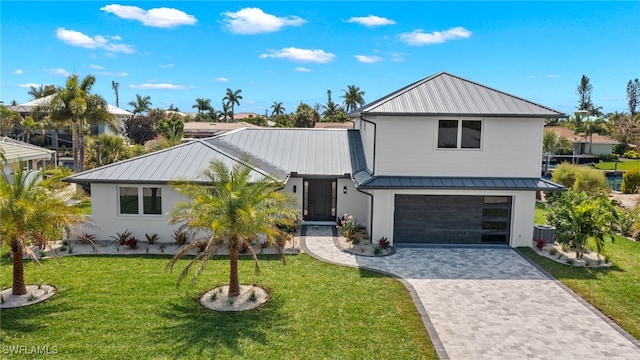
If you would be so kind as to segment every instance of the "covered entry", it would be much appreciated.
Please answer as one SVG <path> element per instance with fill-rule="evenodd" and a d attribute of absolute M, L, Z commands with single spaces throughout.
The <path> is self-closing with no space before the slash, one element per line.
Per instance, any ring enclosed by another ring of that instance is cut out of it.
<path fill-rule="evenodd" d="M 508 196 L 478 196 L 462 195 L 458 196 L 442 195 L 409 195 L 395 194 L 394 230 L 394 242 L 400 243 L 457 244 L 508 244 L 510 236 L 511 212 L 512 198 Z"/>
<path fill-rule="evenodd" d="M 309 221 L 332 221 L 336 219 L 337 187 L 337 179 L 304 179 L 303 210 L 303 219 Z"/>

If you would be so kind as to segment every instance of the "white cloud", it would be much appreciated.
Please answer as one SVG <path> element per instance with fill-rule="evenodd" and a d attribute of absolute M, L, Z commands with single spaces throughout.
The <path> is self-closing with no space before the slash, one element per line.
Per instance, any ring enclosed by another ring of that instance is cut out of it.
<path fill-rule="evenodd" d="M 295 71 L 300 72 L 311 72 L 311 70 L 307 68 L 301 67 L 298 67 L 294 68 Z"/>
<path fill-rule="evenodd" d="M 124 77 L 128 76 L 128 73 L 126 72 L 97 72 L 96 75 L 105 76 L 109 76 Z"/>
<path fill-rule="evenodd" d="M 226 78 L 222 77 L 219 77 L 217 78 L 213 81 L 220 82 L 226 82 L 230 81 Z"/>
<path fill-rule="evenodd" d="M 353 56 L 360 62 L 365 63 L 375 63 L 383 60 L 382 58 L 378 56 L 357 55 Z"/>
<path fill-rule="evenodd" d="M 300 62 L 306 62 L 327 63 L 333 61 L 335 57 L 335 54 L 326 52 L 320 49 L 300 49 L 292 47 L 284 48 L 280 50 L 270 50 L 266 53 L 261 54 L 259 58 L 277 58 Z"/>
<path fill-rule="evenodd" d="M 383 17 L 373 16 L 375 15 L 371 15 L 364 17 L 352 17 L 346 22 L 352 23 L 356 23 L 370 27 L 396 24 L 396 22 L 392 20 Z"/>
<path fill-rule="evenodd" d="M 541 75 L 543 76 L 535 75 L 529 75 L 529 78 L 534 79 L 550 79 L 559 78 L 559 75 L 553 74 L 549 74 L 547 75 Z"/>
<path fill-rule="evenodd" d="M 265 13 L 260 8 L 245 8 L 235 12 L 225 12 L 221 14 L 226 17 L 223 21 L 225 25 L 232 33 L 241 34 L 254 34 L 275 32 L 286 26 L 301 26 L 307 21 L 297 16 L 279 17 Z"/>
<path fill-rule="evenodd" d="M 99 65 L 94 64 L 90 64 L 90 67 L 93 69 L 103 69 L 105 68 Z"/>
<path fill-rule="evenodd" d="M 72 74 L 61 68 L 56 68 L 54 69 L 45 69 L 52 75 L 58 75 L 62 76 L 67 77 Z"/>
<path fill-rule="evenodd" d="M 12 73 L 19 75 L 23 74 L 23 70 L 21 69 L 17 69 Z"/>
<path fill-rule="evenodd" d="M 161 68 L 167 68 L 174 67 L 175 65 L 170 63 L 168 64 L 162 64 L 158 66 Z"/>
<path fill-rule="evenodd" d="M 400 39 L 408 44 L 408 45 L 417 46 L 437 44 L 452 40 L 463 39 L 469 38 L 472 34 L 472 32 L 462 27 L 455 27 L 442 32 L 437 31 L 430 33 L 424 33 L 423 30 L 419 29 L 409 33 L 403 33 L 399 35 Z"/>
<path fill-rule="evenodd" d="M 396 62 L 400 62 L 404 61 L 404 57 L 407 55 L 404 53 L 392 53 L 388 54 L 391 58 L 392 61 Z"/>
<path fill-rule="evenodd" d="M 140 21 L 143 25 L 152 27 L 167 28 L 175 28 L 182 25 L 194 25 L 198 20 L 192 15 L 190 15 L 180 10 L 172 8 L 155 8 L 147 10 L 134 6 L 129 6 L 113 4 L 105 6 L 99 9 L 107 12 L 112 13 L 119 17 L 124 19 Z"/>
<path fill-rule="evenodd" d="M 18 84 L 17 86 L 21 88 L 30 88 L 32 87 L 36 88 L 40 87 L 41 84 L 31 83 L 26 83 L 22 84 Z"/>
<path fill-rule="evenodd" d="M 177 90 L 183 90 L 189 88 L 186 86 L 182 85 L 178 85 L 166 83 L 153 84 L 145 83 L 147 84 L 133 85 L 129 85 L 130 88 L 137 89 L 156 89 Z"/>
<path fill-rule="evenodd" d="M 116 40 L 121 39 L 117 36 L 106 36 L 98 35 L 91 37 L 80 32 L 63 28 L 58 28 L 56 31 L 56 37 L 65 43 L 70 45 L 92 49 L 103 49 L 112 52 L 120 52 L 129 54 L 135 52 L 134 48 L 129 45 L 116 43 L 112 43 L 111 40 Z"/>

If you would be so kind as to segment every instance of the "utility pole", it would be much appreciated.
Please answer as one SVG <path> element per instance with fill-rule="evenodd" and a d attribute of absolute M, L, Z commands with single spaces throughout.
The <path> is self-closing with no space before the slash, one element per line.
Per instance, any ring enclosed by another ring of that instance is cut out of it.
<path fill-rule="evenodd" d="M 118 91 L 119 83 L 114 81 L 112 81 L 112 88 L 114 89 L 116 98 L 116 107 L 119 107 L 119 96 Z"/>

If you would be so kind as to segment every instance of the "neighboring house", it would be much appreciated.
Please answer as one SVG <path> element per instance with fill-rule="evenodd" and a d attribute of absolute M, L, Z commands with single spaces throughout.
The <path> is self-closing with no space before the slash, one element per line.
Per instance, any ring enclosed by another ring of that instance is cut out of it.
<path fill-rule="evenodd" d="M 55 156 L 55 151 L 46 149 L 30 144 L 10 138 L 6 137 L 0 139 L 0 148 L 6 161 L 2 168 L 3 173 L 12 176 L 13 174 L 13 165 L 21 161 L 25 162 L 25 168 L 29 170 L 41 170 L 45 165 L 56 162 Z"/>
<path fill-rule="evenodd" d="M 515 247 L 531 245 L 536 190 L 563 190 L 561 186 L 540 178 L 540 168 L 544 119 L 564 117 L 560 112 L 447 73 L 439 73 L 408 86 L 363 107 L 350 115 L 355 123 L 354 129 L 243 128 L 206 139 L 199 139 L 171 148 L 77 174 L 68 178 L 69 182 L 91 184 L 93 222 L 99 227 L 85 230 L 105 239 L 127 229 L 142 238 L 145 233 L 159 233 L 163 241 L 171 241 L 171 234 L 178 226 L 168 226 L 169 213 L 176 202 L 185 198 L 168 185 L 170 181 L 180 179 L 201 180 L 200 173 L 212 159 L 220 159 L 229 164 L 240 162 L 253 168 L 253 176 L 267 176 L 285 183 L 283 190 L 296 195 L 305 222 L 324 221 L 330 224 L 344 214 L 353 215 L 369 232 L 372 242 L 384 236 L 394 243 L 447 244 L 502 244 Z"/>
<path fill-rule="evenodd" d="M 569 129 L 559 126 L 546 126 L 544 131 L 554 131 L 560 136 L 569 140 L 572 144 L 572 150 L 575 150 L 575 154 L 578 155 L 589 154 L 590 137 L 584 133 L 580 133 L 576 134 L 574 130 Z M 593 134 L 591 142 L 591 155 L 611 155 L 614 147 L 619 142 L 612 138 L 604 135 L 597 134 Z"/>
<path fill-rule="evenodd" d="M 340 122 L 316 122 L 315 127 L 314 125 L 315 128 L 330 129 L 353 129 L 354 127 L 354 122 L 349 120 L 350 121 Z"/>
<path fill-rule="evenodd" d="M 231 131 L 243 128 L 251 128 L 259 126 L 244 122 L 192 122 L 184 122 L 184 138 L 207 138 Z"/>
<path fill-rule="evenodd" d="M 51 101 L 55 95 L 51 95 L 37 99 L 18 105 L 10 106 L 11 109 L 20 113 L 24 117 L 31 115 L 32 111 L 39 107 L 45 107 L 50 104 Z M 64 131 L 60 131 L 59 136 L 59 140 L 56 136 L 54 129 L 47 129 L 46 131 L 47 145 L 53 147 L 62 147 L 64 146 L 71 147 L 71 134 L 69 134 Z M 133 113 L 109 104 L 107 104 L 107 111 L 115 117 L 118 122 L 119 134 L 123 133 L 124 127 L 124 122 L 129 118 L 133 117 Z M 109 134 L 116 134 L 108 127 L 104 125 L 91 125 L 90 130 L 90 135 L 99 135 L 104 133 Z M 57 139 L 62 144 L 56 144 L 56 140 Z"/>

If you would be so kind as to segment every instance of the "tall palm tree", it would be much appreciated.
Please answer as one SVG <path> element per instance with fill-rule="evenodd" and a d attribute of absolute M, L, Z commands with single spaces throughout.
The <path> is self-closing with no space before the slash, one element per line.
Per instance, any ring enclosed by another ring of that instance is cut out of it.
<path fill-rule="evenodd" d="M 29 246 L 36 243 L 42 246 L 47 246 L 50 240 L 61 238 L 62 231 L 85 221 L 85 217 L 80 212 L 79 208 L 67 206 L 61 198 L 54 196 L 39 184 L 40 172 L 29 172 L 23 169 L 25 163 L 15 163 L 13 169 L 14 173 L 13 179 L 9 179 L 7 174 L 2 173 L 0 179 L 0 239 L 3 245 L 8 245 L 12 252 L 13 276 L 12 295 L 23 295 L 27 292 L 24 280 L 24 270 L 23 257 L 25 253 L 39 263 L 37 257 Z"/>
<path fill-rule="evenodd" d="M 116 135 L 102 134 L 95 137 L 90 137 L 87 143 L 88 153 L 86 160 L 87 168 L 93 168 L 110 164 L 129 158 L 129 153 L 123 137 Z"/>
<path fill-rule="evenodd" d="M 587 121 L 582 123 L 576 127 L 575 132 L 576 134 L 583 133 L 585 138 L 589 138 L 589 146 L 588 153 L 592 155 L 592 151 L 593 135 L 598 134 L 602 135 L 607 133 L 606 125 L 605 127 L 606 123 L 603 119 L 594 119 L 596 120 Z"/>
<path fill-rule="evenodd" d="M 6 136 L 12 132 L 14 125 L 20 124 L 23 120 L 19 113 L 19 112 L 12 110 L 8 107 L 4 105 L 0 105 L 0 136 Z"/>
<path fill-rule="evenodd" d="M 116 118 L 108 112 L 106 102 L 101 96 L 90 93 L 96 80 L 93 75 L 88 75 L 81 81 L 76 73 L 67 78 L 64 88 L 59 88 L 48 106 L 50 119 L 54 122 L 62 123 L 67 122 L 71 122 L 73 156 L 74 162 L 74 171 L 84 171 L 84 138 L 85 128 L 87 124 L 105 124 L 115 131 L 118 127 Z"/>
<path fill-rule="evenodd" d="M 40 85 L 39 87 L 31 86 L 29 92 L 28 90 L 28 94 L 33 100 L 38 99 L 51 95 L 55 94 L 57 91 L 56 86 L 48 84 L 50 85 Z"/>
<path fill-rule="evenodd" d="M 222 105 L 222 109 L 219 113 L 217 117 L 222 119 L 226 122 L 228 121 L 228 117 L 233 117 L 233 112 L 230 105 L 227 103 L 223 102 Z"/>
<path fill-rule="evenodd" d="M 152 104 L 150 97 L 151 96 L 144 96 L 144 97 L 139 94 L 136 94 L 136 100 L 128 103 L 133 109 L 132 111 L 134 115 L 138 114 L 142 114 L 147 112 L 152 109 L 151 108 Z"/>
<path fill-rule="evenodd" d="M 191 107 L 197 109 L 199 114 L 203 114 L 205 111 L 212 110 L 211 101 L 210 99 L 198 98 L 196 100 L 196 104 L 195 104 Z"/>
<path fill-rule="evenodd" d="M 545 130 L 543 137 L 543 152 L 548 153 L 552 155 L 556 155 L 562 152 L 568 152 L 571 148 L 572 144 L 570 140 L 563 137 L 559 135 L 556 131 L 550 130 Z"/>
<path fill-rule="evenodd" d="M 234 91 L 229 88 L 227 88 L 225 97 L 223 98 L 223 102 L 226 102 L 228 106 L 229 104 L 231 107 L 231 122 L 235 121 L 234 120 L 235 109 L 235 105 L 240 105 L 239 99 L 240 101 L 243 97 L 239 95 L 242 90 L 240 89 Z"/>
<path fill-rule="evenodd" d="M 189 182 L 172 184 L 174 188 L 192 201 L 176 203 L 170 215 L 170 224 L 179 223 L 193 231 L 204 231 L 208 237 L 194 241 L 187 245 L 172 258 L 168 265 L 169 270 L 184 255 L 193 249 L 201 247 L 205 249 L 185 267 L 178 279 L 178 283 L 187 275 L 189 270 L 196 262 L 202 261 L 194 276 L 195 280 L 210 258 L 224 242 L 228 248 L 230 260 L 229 297 L 239 296 L 240 286 L 238 274 L 238 254 L 240 247 L 246 245 L 253 255 L 257 271 L 259 270 L 256 256 L 251 247 L 251 241 L 263 233 L 271 243 L 284 233 L 275 225 L 292 211 L 293 199 L 276 190 L 281 184 L 269 178 L 252 179 L 253 168 L 238 162 L 230 169 L 223 161 L 213 161 L 203 174 L 206 179 L 206 184 Z"/>
<path fill-rule="evenodd" d="M 282 102 L 275 102 L 275 100 L 271 106 L 272 110 L 271 115 L 272 117 L 275 116 L 283 115 L 285 113 L 285 109 L 283 106 Z"/>
<path fill-rule="evenodd" d="M 365 92 L 358 87 L 354 85 L 349 85 L 347 90 L 341 90 L 345 93 L 340 97 L 344 99 L 343 103 L 346 111 L 349 113 L 354 111 L 365 104 L 364 98 Z"/>

